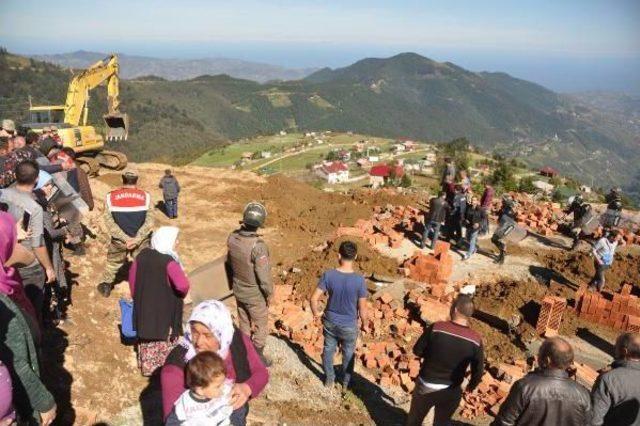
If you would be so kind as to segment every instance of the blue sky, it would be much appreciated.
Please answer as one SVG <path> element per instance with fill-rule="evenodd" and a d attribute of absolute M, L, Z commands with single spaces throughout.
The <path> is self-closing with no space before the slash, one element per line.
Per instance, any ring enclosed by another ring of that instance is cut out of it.
<path fill-rule="evenodd" d="M 294 67 L 343 66 L 366 56 L 386 56 L 405 51 L 415 51 L 438 60 L 449 60 L 474 70 L 504 71 L 542 83 L 557 90 L 580 90 L 592 88 L 625 89 L 640 92 L 640 0 L 578 0 L 390 1 L 307 1 L 303 0 L 243 1 L 184 0 L 180 1 L 148 0 L 70 1 L 2 0 L 3 12 L 0 16 L 0 43 L 16 53 L 57 53 L 81 49 L 120 52 L 153 56 L 192 58 L 222 56 L 262 61 Z"/>

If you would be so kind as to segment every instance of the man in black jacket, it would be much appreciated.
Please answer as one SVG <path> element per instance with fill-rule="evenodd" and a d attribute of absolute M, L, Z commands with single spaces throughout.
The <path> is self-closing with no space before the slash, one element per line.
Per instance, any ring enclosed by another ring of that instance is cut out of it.
<path fill-rule="evenodd" d="M 634 333 L 624 333 L 618 337 L 615 347 L 616 360 L 612 365 L 612 370 L 603 374 L 597 379 L 592 391 L 593 414 L 591 422 L 592 426 L 609 425 L 619 425 L 640 426 L 640 334 Z"/>
<path fill-rule="evenodd" d="M 589 393 L 587 389 L 570 378 L 566 370 L 571 366 L 574 358 L 572 347 L 563 338 L 555 337 L 545 340 L 539 349 L 538 358 L 539 368 L 519 380 L 513 385 L 507 398 L 502 405 L 498 415 L 492 425 L 497 426 L 512 426 L 516 425 L 539 426 L 584 426 L 590 424 L 591 402 Z"/>
<path fill-rule="evenodd" d="M 477 240 L 483 224 L 487 219 L 486 211 L 481 206 L 477 196 L 472 196 L 471 203 L 467 208 L 465 214 L 464 222 L 466 230 L 466 239 L 469 246 L 467 253 L 463 256 L 463 260 L 468 260 L 477 250 Z"/>
<path fill-rule="evenodd" d="M 459 295 L 451 307 L 451 321 L 437 322 L 431 325 L 417 341 L 413 350 L 414 354 L 423 360 L 412 398 L 406 426 L 420 426 L 431 408 L 435 407 L 434 426 L 448 425 L 462 398 L 462 383 L 468 367 L 471 366 L 471 376 L 466 390 L 470 392 L 480 383 L 484 370 L 483 346 L 481 336 L 469 328 L 469 321 L 474 311 L 473 301 L 469 295 Z"/>
<path fill-rule="evenodd" d="M 430 248 L 433 249 L 435 244 L 439 237 L 441 227 L 450 209 L 450 207 L 446 200 L 446 194 L 444 191 L 440 191 L 437 197 L 431 198 L 428 219 L 427 221 L 425 214 L 425 224 L 421 244 L 421 248 L 425 248 L 427 238 L 430 232 L 432 233 L 431 243 Z"/>

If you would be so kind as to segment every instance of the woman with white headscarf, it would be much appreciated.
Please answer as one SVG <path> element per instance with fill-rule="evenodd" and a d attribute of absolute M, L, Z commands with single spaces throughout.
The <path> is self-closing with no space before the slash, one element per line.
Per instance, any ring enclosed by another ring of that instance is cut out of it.
<path fill-rule="evenodd" d="M 144 376 L 150 376 L 163 365 L 167 355 L 175 346 L 182 332 L 183 299 L 189 290 L 189 283 L 180 263 L 175 248 L 179 231 L 176 227 L 164 226 L 155 231 L 151 240 L 151 247 L 144 249 L 138 254 L 129 271 L 129 284 L 134 307 L 133 312 L 133 321 L 137 334 L 137 347 L 138 365 Z"/>
<path fill-rule="evenodd" d="M 221 302 L 216 300 L 209 300 L 201 303 L 194 308 L 183 336 L 179 345 L 174 348 L 167 358 L 161 372 L 161 380 L 164 418 L 166 419 L 181 394 L 186 390 L 184 370 L 187 362 L 198 353 L 206 351 L 216 352 L 225 362 L 227 378 L 235 382 L 231 394 L 231 404 L 234 410 L 230 420 L 233 426 L 245 426 L 249 408 L 248 399 L 257 397 L 265 387 L 269 378 L 269 374 L 250 338 L 234 327 L 228 308 Z"/>

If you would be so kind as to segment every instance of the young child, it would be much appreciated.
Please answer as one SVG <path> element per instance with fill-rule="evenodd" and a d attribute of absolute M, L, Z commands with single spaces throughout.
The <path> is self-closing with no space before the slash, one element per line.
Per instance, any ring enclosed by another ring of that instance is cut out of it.
<path fill-rule="evenodd" d="M 230 425 L 230 419 L 233 409 L 230 404 L 230 394 L 233 383 L 226 379 L 226 370 L 223 359 L 214 352 L 205 351 L 198 354 L 188 362 L 186 370 L 186 384 L 188 388 L 179 398 L 176 402 L 172 412 L 167 419 L 166 426 L 182 425 L 187 426 L 225 426 Z"/>

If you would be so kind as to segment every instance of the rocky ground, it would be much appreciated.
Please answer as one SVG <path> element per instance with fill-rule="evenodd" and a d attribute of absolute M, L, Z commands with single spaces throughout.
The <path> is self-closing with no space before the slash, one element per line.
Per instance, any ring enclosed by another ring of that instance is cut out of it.
<path fill-rule="evenodd" d="M 276 176 L 265 179 L 250 173 L 188 166 L 174 170 L 182 186 L 179 219 L 170 222 L 158 208 L 153 213 L 159 225 L 172 223 L 181 229 L 178 249 L 186 270 L 190 271 L 224 253 L 227 234 L 237 226 L 244 203 L 262 199 L 269 211 L 264 237 L 270 246 L 273 258 L 273 271 L 278 283 L 292 284 L 299 294 L 307 294 L 314 286 L 321 271 L 335 265 L 335 247 L 321 249 L 331 234 L 341 225 L 352 225 L 358 219 L 370 217 L 374 206 L 390 203 L 397 205 L 416 204 L 419 196 L 383 191 L 362 191 L 346 195 L 325 193 L 293 180 Z M 160 424 L 158 383 L 139 376 L 132 347 L 120 341 L 118 298 L 130 296 L 126 283 L 119 284 L 110 299 L 104 299 L 95 291 L 105 260 L 106 238 L 100 217 L 102 206 L 99 202 L 97 209 L 85 221 L 93 235 L 88 239 L 88 254 L 80 258 L 68 256 L 70 273 L 74 279 L 73 303 L 63 324 L 47 331 L 44 369 L 47 382 L 56 395 L 60 413 L 57 424 L 101 424 L 119 425 Z M 471 282 L 478 285 L 477 302 L 480 313 L 473 324 L 484 336 L 488 357 L 499 360 L 524 357 L 537 344 L 533 334 L 538 308 L 537 301 L 548 292 L 571 298 L 579 283 L 584 282 L 592 272 L 585 244 L 578 253 L 567 253 L 560 248 L 570 243 L 558 236 L 527 239 L 513 249 L 504 267 L 496 267 L 491 256 L 491 243 L 486 239 L 480 240 L 481 253 L 467 262 L 461 262 L 456 255 L 452 282 Z M 383 389 L 356 373 L 354 390 L 344 400 L 335 392 L 325 390 L 320 381 L 321 368 L 316 361 L 286 339 L 272 336 L 267 347 L 275 362 L 267 391 L 251 404 L 250 423 L 257 425 L 294 424 L 298 425 L 403 424 L 408 400 L 406 393 Z M 587 324 L 568 310 L 564 317 L 561 332 L 570 337 L 582 355 L 598 369 L 608 362 L 615 331 Z M 397 277 L 398 259 L 409 257 L 417 248 L 406 239 L 400 249 L 378 252 L 362 241 L 359 268 L 367 276 Z M 638 247 L 623 250 L 610 276 L 611 286 L 618 287 L 625 282 L 638 283 Z M 166 166 L 157 164 L 136 165 L 141 177 L 140 186 L 150 191 L 154 200 L 162 199 L 157 184 Z M 524 317 L 523 332 L 528 338 L 526 345 L 513 341 L 495 321 L 517 313 Z M 119 174 L 107 173 L 92 181 L 94 196 L 100 201 L 119 181 Z M 472 422 L 485 425 L 490 419 L 481 416 Z"/>

